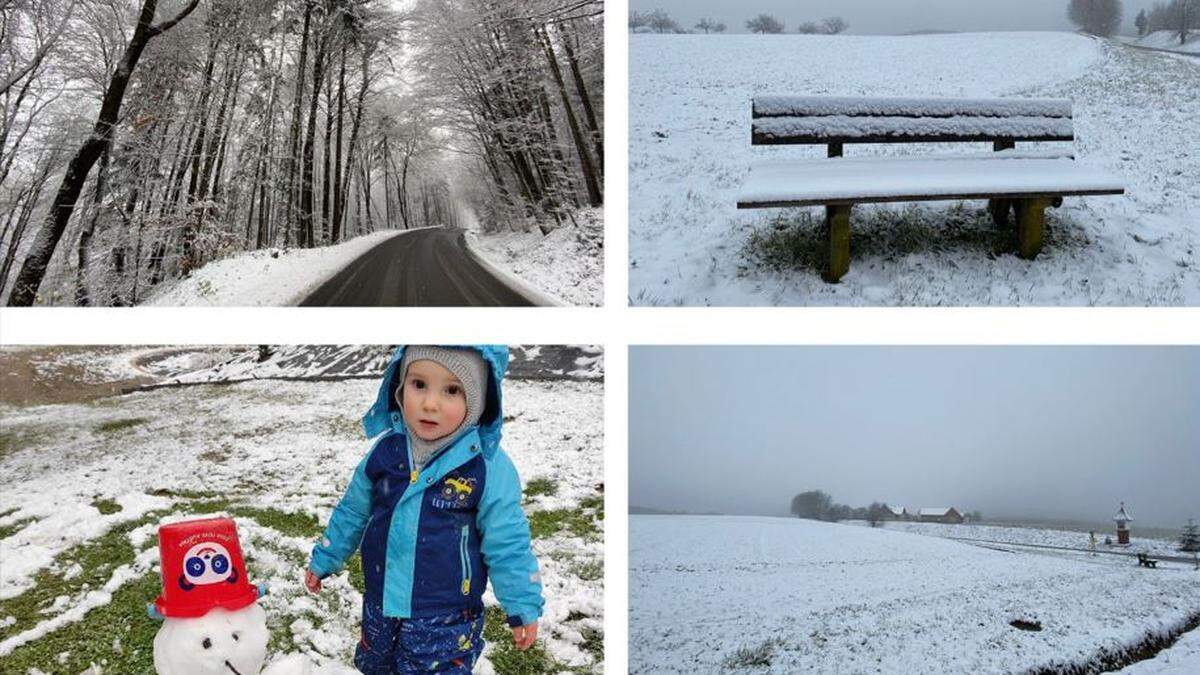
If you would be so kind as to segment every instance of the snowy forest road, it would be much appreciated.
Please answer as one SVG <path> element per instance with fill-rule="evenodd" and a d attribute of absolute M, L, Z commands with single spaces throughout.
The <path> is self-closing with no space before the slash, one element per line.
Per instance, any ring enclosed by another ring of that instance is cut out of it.
<path fill-rule="evenodd" d="M 466 249 L 465 234 L 462 229 L 431 228 L 411 231 L 389 239 L 371 249 L 334 275 L 299 304 L 302 306 L 533 306 L 532 302 L 481 266 Z"/>

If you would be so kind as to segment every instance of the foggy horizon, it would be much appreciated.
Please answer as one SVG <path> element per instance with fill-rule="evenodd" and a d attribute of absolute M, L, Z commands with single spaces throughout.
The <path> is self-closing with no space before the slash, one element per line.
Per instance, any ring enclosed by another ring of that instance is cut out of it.
<path fill-rule="evenodd" d="M 985 519 L 1039 519 L 1106 524 L 1124 500 L 1134 520 L 1132 526 L 1178 529 L 1191 517 L 1200 519 L 1200 423 L 1194 413 L 1200 400 L 1200 350 L 1195 348 L 1147 347 L 633 347 L 630 351 L 630 506 L 667 510 L 786 516 L 794 494 L 821 489 L 839 503 L 861 508 L 875 501 L 911 508 L 944 507 L 981 511 Z"/>
<path fill-rule="evenodd" d="M 825 17 L 842 16 L 849 24 L 848 34 L 901 34 L 918 31 L 954 31 L 971 32 L 1010 31 L 1071 31 L 1076 29 L 1067 19 L 1067 1 L 1025 0 L 980 0 L 973 2 L 949 0 L 805 0 L 801 2 L 778 0 L 763 0 L 751 6 L 726 0 L 630 0 L 630 11 L 664 10 L 684 28 L 691 30 L 700 19 L 705 17 L 724 22 L 727 27 L 726 33 L 747 33 L 744 22 L 761 13 L 771 14 L 784 22 L 786 33 L 795 33 L 796 25 L 805 21 L 818 22 Z M 1121 33 L 1133 32 L 1133 20 L 1141 9 L 1150 10 L 1156 0 L 1125 0 Z"/>

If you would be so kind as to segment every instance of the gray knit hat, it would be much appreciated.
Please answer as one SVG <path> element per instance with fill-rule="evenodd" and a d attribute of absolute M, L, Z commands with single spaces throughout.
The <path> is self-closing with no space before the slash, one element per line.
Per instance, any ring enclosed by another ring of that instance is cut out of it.
<path fill-rule="evenodd" d="M 407 371 L 413 362 L 428 360 L 439 364 L 454 374 L 462 384 L 466 401 L 466 415 L 461 425 L 445 437 L 431 441 L 425 441 L 415 434 L 405 419 L 409 432 L 408 436 L 416 468 L 420 468 L 428 458 L 454 440 L 462 429 L 475 425 L 481 417 L 486 401 L 488 366 L 481 355 L 474 350 L 470 349 L 418 345 L 406 347 L 400 369 L 401 383 L 393 394 L 395 400 L 403 411 L 402 399 L 403 383 L 407 376 Z"/>

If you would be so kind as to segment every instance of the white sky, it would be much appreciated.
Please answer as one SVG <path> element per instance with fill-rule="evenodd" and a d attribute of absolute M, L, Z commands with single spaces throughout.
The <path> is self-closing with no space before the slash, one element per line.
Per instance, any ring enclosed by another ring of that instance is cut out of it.
<path fill-rule="evenodd" d="M 758 13 L 769 13 L 783 21 L 788 32 L 793 32 L 797 24 L 830 16 L 841 16 L 848 21 L 851 33 L 903 33 L 922 30 L 979 31 L 1006 30 L 1073 30 L 1066 18 L 1067 0 L 757 0 L 753 3 L 730 0 L 630 0 L 630 10 L 664 9 L 685 28 L 691 28 L 702 16 L 722 20 L 731 32 L 746 32 L 744 22 Z M 1125 29 L 1132 32 L 1132 22 L 1138 11 L 1152 6 L 1155 0 L 1124 0 Z"/>

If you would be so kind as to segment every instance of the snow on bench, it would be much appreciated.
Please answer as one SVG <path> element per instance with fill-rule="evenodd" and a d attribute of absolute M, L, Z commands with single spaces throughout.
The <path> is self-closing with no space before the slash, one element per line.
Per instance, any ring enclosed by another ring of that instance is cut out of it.
<path fill-rule="evenodd" d="M 935 158 L 899 158 L 824 160 L 771 160 L 754 163 L 738 203 L 739 208 L 789 207 L 903 201 L 984 199 L 1011 199 L 1121 193 L 1122 185 L 1105 171 L 1079 164 L 1071 159 L 1008 159 L 939 157 Z"/>
<path fill-rule="evenodd" d="M 752 145 L 797 144 L 831 144 L 830 156 L 840 156 L 842 143 L 871 143 L 1001 141 L 1008 147 L 1018 141 L 1073 141 L 1071 101 L 1056 99 L 1019 99 L 867 98 L 792 96 L 764 96 L 752 100 Z"/>
<path fill-rule="evenodd" d="M 849 270 L 849 212 L 855 203 L 980 199 L 989 199 L 989 210 L 998 226 L 1007 226 L 1010 211 L 1016 211 L 1020 257 L 1032 260 L 1041 251 L 1046 207 L 1060 205 L 1064 196 L 1123 194 L 1121 182 L 1100 169 L 1075 164 L 1073 150 L 1014 150 L 1017 142 L 1074 140 L 1071 101 L 1055 99 L 868 98 L 772 95 L 756 97 L 752 102 L 751 145 L 828 144 L 828 159 L 775 160 L 753 164 L 736 206 L 740 209 L 825 205 L 828 257 L 824 278 L 835 283 Z M 992 142 L 994 152 L 959 155 L 843 159 L 845 143 Z"/>

